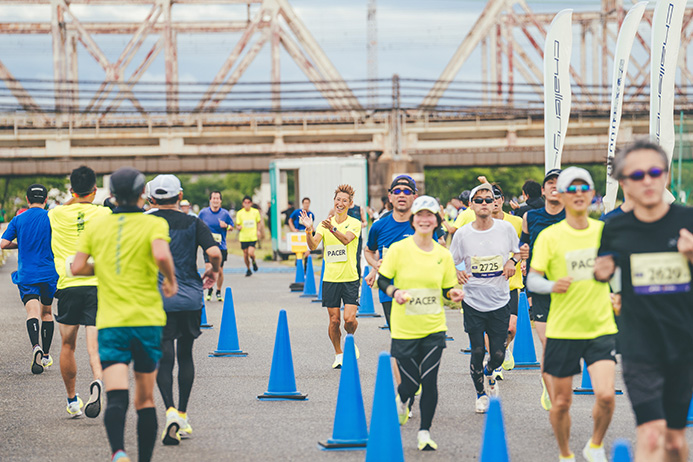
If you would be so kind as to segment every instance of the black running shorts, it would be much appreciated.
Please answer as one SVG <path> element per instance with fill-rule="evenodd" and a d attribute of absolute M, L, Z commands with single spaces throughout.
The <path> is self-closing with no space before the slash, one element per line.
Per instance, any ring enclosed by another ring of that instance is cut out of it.
<path fill-rule="evenodd" d="M 245 250 L 251 247 L 255 248 L 257 243 L 257 241 L 250 241 L 246 242 L 241 242 L 241 249 Z"/>
<path fill-rule="evenodd" d="M 513 315 L 518 316 L 519 296 L 520 289 L 512 289 L 514 290 L 510 290 L 510 299 L 509 303 L 510 309 L 510 314 Z"/>
<path fill-rule="evenodd" d="M 544 354 L 544 372 L 550 375 L 561 378 L 576 375 L 581 372 L 580 359 L 583 358 L 587 366 L 601 360 L 607 360 L 616 361 L 615 338 L 615 334 L 597 337 L 593 339 L 579 339 L 581 340 L 547 338 L 546 348 Z"/>
<path fill-rule="evenodd" d="M 346 282 L 331 282 L 323 281 L 322 292 L 322 307 L 335 308 L 342 307 L 342 305 L 354 305 L 359 306 L 359 280 Z"/>
<path fill-rule="evenodd" d="M 446 348 L 446 331 L 432 333 L 422 338 L 412 339 L 391 339 L 391 356 L 397 359 L 402 360 L 413 358 L 422 358 L 435 347 Z"/>
<path fill-rule="evenodd" d="M 163 331 L 162 340 L 176 340 L 182 338 L 191 338 L 195 339 L 199 337 L 201 333 L 200 327 L 201 325 L 201 314 L 202 310 L 197 310 L 193 311 L 181 311 L 167 312 L 167 321 Z"/>
<path fill-rule="evenodd" d="M 220 267 L 223 267 L 225 262 L 227 259 L 228 253 L 227 249 L 220 249 L 221 251 L 222 257 Z M 209 263 L 209 259 L 207 253 L 203 251 L 203 255 L 204 261 L 205 263 Z"/>
<path fill-rule="evenodd" d="M 541 322 L 546 323 L 548 316 L 550 308 L 551 298 L 550 294 L 539 294 L 531 293 L 532 305 L 531 304 L 532 319 L 536 322 Z"/>
<path fill-rule="evenodd" d="M 81 286 L 77 287 L 71 287 L 57 290 L 55 295 L 58 300 L 57 305 L 57 309 L 58 313 L 55 318 L 58 323 L 68 325 L 74 325 L 95 326 L 95 320 L 98 302 L 96 286 Z"/>

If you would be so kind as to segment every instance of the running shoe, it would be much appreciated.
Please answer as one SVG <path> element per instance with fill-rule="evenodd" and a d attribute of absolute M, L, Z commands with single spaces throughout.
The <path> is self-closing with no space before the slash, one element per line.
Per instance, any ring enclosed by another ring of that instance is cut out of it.
<path fill-rule="evenodd" d="M 76 396 L 75 394 L 76 400 L 71 402 L 69 400 L 67 406 L 67 411 L 73 419 L 79 418 L 83 415 L 82 410 L 83 406 L 83 402 L 77 393 Z"/>
<path fill-rule="evenodd" d="M 571 456 L 567 457 L 563 457 L 559 455 L 559 462 L 576 462 L 575 456 L 573 453 Z"/>
<path fill-rule="evenodd" d="M 506 348 L 505 354 L 505 358 L 502 364 L 502 368 L 508 371 L 512 370 L 514 368 L 515 364 L 513 353 L 509 350 L 511 349 Z"/>
<path fill-rule="evenodd" d="M 482 395 L 477 397 L 476 401 L 475 412 L 479 414 L 483 414 L 487 412 L 489 405 L 489 397 L 485 394 Z"/>
<path fill-rule="evenodd" d="M 543 387 L 541 398 L 541 404 L 543 408 L 547 411 L 549 411 L 550 410 L 552 406 L 549 394 L 544 381 L 542 377 L 542 389 Z"/>
<path fill-rule="evenodd" d="M 101 380 L 97 379 L 97 380 L 92 381 L 89 387 L 90 391 L 90 396 L 85 408 L 84 412 L 87 417 L 91 418 L 95 418 L 99 416 L 102 407 L 103 385 Z"/>
<path fill-rule="evenodd" d="M 252 271 L 249 269 L 247 269 L 245 276 L 247 277 L 252 276 Z"/>
<path fill-rule="evenodd" d="M 504 368 L 500 367 L 496 369 L 495 369 L 492 374 L 492 378 L 495 380 L 502 380 L 504 379 L 503 374 L 503 369 Z"/>
<path fill-rule="evenodd" d="M 41 347 L 38 345 L 34 346 L 32 355 L 31 372 L 34 374 L 39 374 L 43 373 L 44 369 L 42 364 L 43 354 Z"/>
<path fill-rule="evenodd" d="M 191 437 L 192 433 L 192 428 L 188 420 L 187 413 L 183 413 L 178 411 L 179 420 L 180 424 L 180 429 L 178 435 L 183 439 L 187 439 Z"/>
<path fill-rule="evenodd" d="M 343 360 L 343 354 L 336 354 L 335 357 L 335 359 L 332 365 L 332 368 L 335 369 L 341 369 Z"/>
<path fill-rule="evenodd" d="M 593 447 L 591 438 L 586 444 L 583 450 L 583 455 L 588 462 L 607 462 L 607 458 L 603 444 L 598 448 Z"/>
<path fill-rule="evenodd" d="M 123 450 L 118 450 L 117 452 L 113 454 L 111 462 L 131 462 L 131 460 L 126 454 Z"/>
<path fill-rule="evenodd" d="M 356 359 L 359 359 L 360 355 L 360 352 L 357 346 L 354 343 L 355 353 Z"/>
<path fill-rule="evenodd" d="M 223 301 L 223 297 L 222 296 L 221 291 L 217 290 L 216 293 L 216 299 L 218 302 L 222 302 Z"/>
<path fill-rule="evenodd" d="M 412 418 L 414 416 L 414 412 L 415 396 L 411 398 L 408 403 L 408 411 L 409 418 Z"/>
<path fill-rule="evenodd" d="M 42 365 L 44 368 L 45 369 L 53 365 L 53 358 L 49 355 L 51 354 L 45 354 L 42 359 L 41 361 Z"/>
<path fill-rule="evenodd" d="M 162 441 L 164 445 L 178 445 L 181 439 L 178 433 L 180 426 L 178 412 L 174 407 L 169 407 L 166 413 L 166 423 L 164 431 L 162 434 Z"/>
<path fill-rule="evenodd" d="M 255 260 L 252 260 L 252 267 L 254 272 L 257 272 L 258 270 L 258 266 Z"/>
<path fill-rule="evenodd" d="M 418 445 L 418 449 L 421 451 L 431 451 L 437 449 L 437 444 L 431 439 L 429 430 L 420 430 L 417 435 Z"/>
<path fill-rule="evenodd" d="M 205 297 L 206 302 L 207 301 L 211 301 L 212 295 L 212 289 L 209 289 Z"/>
<path fill-rule="evenodd" d="M 402 402 L 398 392 L 396 394 L 396 406 L 398 414 L 399 420 L 400 425 L 402 426 L 408 421 L 409 417 L 409 410 L 405 403 Z"/>

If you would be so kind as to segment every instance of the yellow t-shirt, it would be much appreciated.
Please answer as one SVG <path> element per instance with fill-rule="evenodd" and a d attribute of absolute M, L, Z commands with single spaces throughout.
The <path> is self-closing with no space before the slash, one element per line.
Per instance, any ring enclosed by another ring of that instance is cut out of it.
<path fill-rule="evenodd" d="M 454 227 L 458 229 L 467 224 L 475 221 L 476 217 L 474 210 L 470 206 L 462 212 L 458 214 L 458 215 L 453 224 Z"/>
<path fill-rule="evenodd" d="M 581 230 L 573 229 L 565 220 L 548 227 L 540 233 L 534 245 L 531 268 L 544 272 L 548 279 L 554 281 L 567 276 L 572 276 L 572 282 L 567 292 L 562 294 L 551 293 L 551 309 L 547 318 L 546 333 L 547 338 L 570 339 L 590 339 L 609 334 L 615 334 L 617 330 L 610 300 L 609 284 L 598 282 L 593 277 L 594 263 L 600 243 L 604 223 L 588 218 L 588 228 Z"/>
<path fill-rule="evenodd" d="M 95 326 L 99 329 L 116 327 L 164 326 L 167 320 L 158 286 L 158 268 L 152 254 L 152 241 L 160 239 L 170 242 L 168 223 L 163 218 L 139 213 L 119 213 L 96 218 L 82 234 L 76 250 L 91 255 L 95 261 L 95 274 L 99 281 L 98 306 Z"/>
<path fill-rule="evenodd" d="M 109 208 L 88 203 L 76 203 L 68 205 L 63 205 L 50 210 L 48 214 L 50 221 L 52 233 L 52 238 L 51 242 L 55 265 L 59 278 L 57 285 L 58 290 L 70 287 L 97 286 L 98 282 L 97 276 L 81 277 L 66 277 L 65 262 L 68 257 L 75 255 L 80 236 L 87 227 L 91 227 L 92 222 L 97 218 L 112 214 Z"/>
<path fill-rule="evenodd" d="M 236 223 L 242 226 L 242 228 L 239 232 L 239 242 L 253 242 L 258 240 L 258 223 L 262 220 L 258 210 L 252 207 L 248 212 L 243 208 L 236 212 Z"/>
<path fill-rule="evenodd" d="M 345 246 L 328 230 L 321 223 L 317 228 L 315 232 L 323 237 L 325 269 L 323 277 L 323 281 L 330 282 L 349 282 L 358 280 L 356 255 L 358 246 L 358 240 L 361 233 L 361 221 L 347 215 L 347 219 L 338 225 L 334 216 L 331 220 L 332 227 L 336 226 L 339 232 L 343 234 L 350 232 L 356 236 L 349 244 Z"/>
<path fill-rule="evenodd" d="M 517 261 L 516 270 L 514 276 L 509 279 L 509 290 L 521 289 L 524 287 L 523 280 L 521 265 L 521 261 Z M 517 231 L 518 237 L 521 237 L 522 229 L 522 218 L 503 212 L 503 220 L 508 221 L 515 229 Z"/>
<path fill-rule="evenodd" d="M 456 271 L 451 253 L 439 244 L 434 242 L 433 250 L 429 252 L 424 251 L 417 246 L 412 236 L 391 245 L 378 272 L 388 278 L 393 279 L 393 284 L 399 289 L 406 290 L 413 298 L 404 305 L 400 305 L 393 299 L 390 319 L 391 335 L 392 339 L 411 339 L 422 338 L 430 334 L 447 330 L 445 313 L 443 307 L 442 288 L 453 288 L 457 283 Z"/>

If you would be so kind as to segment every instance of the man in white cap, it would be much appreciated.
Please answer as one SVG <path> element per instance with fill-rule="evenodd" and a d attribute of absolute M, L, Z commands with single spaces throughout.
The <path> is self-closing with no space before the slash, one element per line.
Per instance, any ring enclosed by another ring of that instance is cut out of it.
<path fill-rule="evenodd" d="M 595 395 L 592 436 L 583 449 L 583 456 L 590 462 L 606 462 L 603 440 L 614 411 L 615 340 L 616 328 L 608 284 L 595 281 L 593 277 L 594 264 L 603 227 L 603 222 L 589 218 L 589 207 L 594 196 L 594 186 L 590 173 L 581 168 L 571 167 L 561 171 L 556 184 L 560 202 L 565 206 L 566 219 L 544 229 L 535 241 L 530 271 L 527 280 L 527 287 L 534 293 L 551 295 L 551 312 L 546 324 L 546 346 L 544 354 L 544 373 L 548 376 L 547 385 L 552 405 L 549 416 L 559 448 L 561 461 L 576 461 L 569 447 L 570 431 L 570 414 L 573 376 L 581 372 L 580 360 L 583 359 L 591 377 Z"/>
<path fill-rule="evenodd" d="M 474 221 L 461 227 L 454 235 L 450 249 L 456 265 L 464 264 L 464 270 L 458 272 L 459 282 L 463 284 L 466 295 L 462 302 L 465 330 L 469 335 L 471 347 L 470 373 L 477 393 L 476 413 L 486 413 L 489 403 L 489 395 L 498 396 L 498 385 L 492 374 L 495 369 L 501 366 L 505 358 L 505 347 L 510 317 L 510 295 L 508 279 L 514 275 L 516 265 L 520 257 L 518 234 L 509 222 L 493 219 L 492 214 L 495 199 L 492 185 L 483 183 L 473 189 L 470 195 L 470 205 L 473 209 L 476 217 Z M 489 363 L 484 367 L 484 332 L 489 336 Z M 484 375 L 488 380 L 485 385 Z"/>

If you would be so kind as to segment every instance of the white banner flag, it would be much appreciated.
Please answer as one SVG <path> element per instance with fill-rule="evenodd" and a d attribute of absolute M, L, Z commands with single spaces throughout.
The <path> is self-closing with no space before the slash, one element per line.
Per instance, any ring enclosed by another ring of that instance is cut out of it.
<path fill-rule="evenodd" d="M 615 152 L 617 137 L 622 113 L 623 93 L 632 46 L 639 25 L 648 2 L 644 0 L 632 7 L 625 18 L 620 29 L 616 45 L 613 70 L 608 151 L 607 158 L 606 192 L 603 201 L 606 213 L 614 209 L 615 203 L 619 185 L 617 180 L 611 177 L 613 160 Z"/>
<path fill-rule="evenodd" d="M 662 147 L 668 156 L 670 167 L 675 144 L 674 107 L 674 89 L 681 35 L 682 23 L 686 5 L 686 0 L 658 0 L 653 14 L 652 29 L 651 54 L 650 113 L 650 137 Z M 674 199 L 673 196 L 667 191 L 665 195 L 671 203 Z"/>
<path fill-rule="evenodd" d="M 561 166 L 561 159 L 570 113 L 571 102 L 570 63 L 572 48 L 572 9 L 561 10 L 554 18 L 547 34 L 544 50 L 544 95 L 545 99 L 544 116 L 545 150 L 545 172 Z"/>

